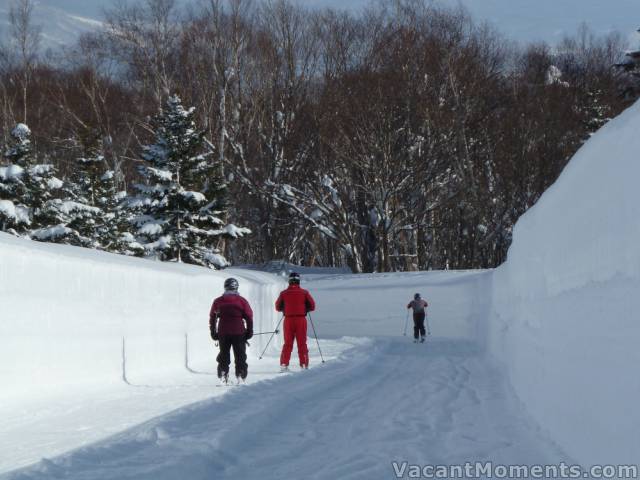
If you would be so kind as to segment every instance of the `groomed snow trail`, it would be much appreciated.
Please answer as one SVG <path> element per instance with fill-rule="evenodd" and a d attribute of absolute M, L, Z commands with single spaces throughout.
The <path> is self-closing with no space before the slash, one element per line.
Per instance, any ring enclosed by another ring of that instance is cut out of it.
<path fill-rule="evenodd" d="M 395 478 L 392 461 L 414 464 L 461 464 L 478 461 L 511 464 L 556 463 L 564 459 L 559 450 L 529 423 L 498 370 L 470 342 L 444 340 L 415 345 L 408 338 L 382 338 L 378 339 L 349 339 L 355 345 L 338 359 L 304 372 L 295 372 L 270 380 L 229 390 L 227 394 L 180 409 L 93 445 L 8 475 L 13 479 L 65 478 L 74 479 L 279 479 L 298 478 L 321 479 L 372 479 Z"/>

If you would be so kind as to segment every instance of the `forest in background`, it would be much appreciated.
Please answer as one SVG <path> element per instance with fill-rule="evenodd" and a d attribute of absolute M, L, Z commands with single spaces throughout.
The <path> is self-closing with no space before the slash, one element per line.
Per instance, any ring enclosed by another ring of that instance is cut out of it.
<path fill-rule="evenodd" d="M 105 30 L 84 36 L 64 51 L 45 51 L 29 15 L 30 1 L 17 0 L 0 55 L 0 141 L 9 147 L 16 123 L 29 125 L 34 156 L 53 165 L 64 182 L 77 172 L 79 158 L 99 155 L 106 171 L 113 171 L 117 189 L 132 192 L 136 184 L 150 181 L 140 176 L 144 148 L 158 137 L 154 119 L 174 93 L 193 111 L 195 125 L 202 129 L 209 161 L 222 168 L 226 192 L 224 221 L 248 227 L 252 233 L 232 242 L 220 238 L 218 248 L 234 263 L 262 263 L 281 259 L 306 266 L 348 266 L 355 272 L 488 268 L 504 262 L 514 223 L 556 179 L 567 162 L 592 133 L 634 101 L 638 78 L 620 65 L 628 46 L 620 33 L 597 38 L 585 28 L 557 44 L 512 45 L 490 26 L 476 24 L 464 10 L 444 8 L 421 0 L 385 0 L 358 12 L 309 9 L 288 1 L 208 0 L 184 9 L 173 0 L 148 0 L 138 3 L 115 3 L 105 11 Z"/>

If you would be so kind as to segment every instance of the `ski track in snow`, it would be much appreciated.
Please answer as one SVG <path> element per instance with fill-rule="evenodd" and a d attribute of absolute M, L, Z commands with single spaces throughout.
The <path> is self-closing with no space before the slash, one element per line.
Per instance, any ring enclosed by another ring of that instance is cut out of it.
<path fill-rule="evenodd" d="M 355 346 L 336 359 L 306 372 L 293 373 L 239 388 L 224 389 L 226 394 L 182 408 L 90 446 L 1 477 L 18 480 L 52 478 L 87 479 L 271 479 L 294 478 L 327 479 L 394 478 L 392 461 L 414 464 L 461 464 L 478 461 L 513 464 L 554 463 L 568 459 L 529 422 L 498 369 L 470 341 L 432 340 L 423 345 L 412 343 L 408 338 L 344 339 Z"/>

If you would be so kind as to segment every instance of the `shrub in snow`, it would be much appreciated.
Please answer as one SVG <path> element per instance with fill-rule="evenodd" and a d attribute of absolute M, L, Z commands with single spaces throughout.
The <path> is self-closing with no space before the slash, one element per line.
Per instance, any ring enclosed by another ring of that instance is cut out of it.
<path fill-rule="evenodd" d="M 144 163 L 140 171 L 146 183 L 136 185 L 137 195 L 129 199 L 127 203 L 132 213 L 131 222 L 135 227 L 137 240 L 145 249 L 148 256 L 165 261 L 177 261 L 216 268 L 225 267 L 227 263 L 219 250 L 223 241 L 249 233 L 248 229 L 225 225 L 226 209 L 225 199 L 227 187 L 222 174 L 222 166 L 213 161 L 212 153 L 204 150 L 204 132 L 197 130 L 194 120 L 194 108 L 184 109 L 179 97 L 171 96 L 162 111 L 153 121 L 155 142 L 143 148 L 142 158 Z"/>

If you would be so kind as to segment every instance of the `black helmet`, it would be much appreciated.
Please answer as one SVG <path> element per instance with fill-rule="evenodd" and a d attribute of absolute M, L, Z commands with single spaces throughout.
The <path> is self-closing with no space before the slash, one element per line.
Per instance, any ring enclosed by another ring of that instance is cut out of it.
<path fill-rule="evenodd" d="M 239 287 L 239 285 L 238 281 L 234 278 L 227 278 L 224 283 L 224 287 L 225 291 L 237 291 Z"/>
<path fill-rule="evenodd" d="M 414 296 L 414 300 L 417 300 L 421 298 L 421 297 L 419 293 L 415 293 Z"/>
<path fill-rule="evenodd" d="M 299 285 L 300 283 L 300 274 L 299 274 L 296 272 L 291 272 L 289 275 L 289 284 L 294 284 Z"/>

